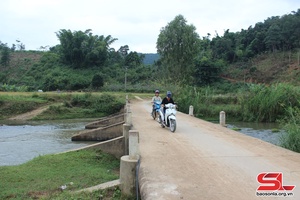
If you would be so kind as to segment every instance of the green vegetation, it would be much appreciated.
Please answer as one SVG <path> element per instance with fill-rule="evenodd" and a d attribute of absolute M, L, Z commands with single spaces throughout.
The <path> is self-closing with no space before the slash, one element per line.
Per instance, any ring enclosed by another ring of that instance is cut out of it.
<path fill-rule="evenodd" d="M 276 128 L 273 128 L 271 131 L 274 133 L 280 132 L 280 129 Z"/>
<path fill-rule="evenodd" d="M 200 52 L 199 40 L 199 36 L 196 32 L 196 27 L 192 25 L 187 25 L 187 20 L 181 15 L 177 15 L 175 19 L 162 29 L 157 40 L 157 48 L 158 52 L 161 56 L 161 62 L 163 66 L 162 70 L 160 72 L 163 78 L 172 80 L 178 82 L 178 81 L 192 83 L 189 79 L 193 74 L 193 67 L 194 59 Z"/>
<path fill-rule="evenodd" d="M 115 96 L 107 94 L 95 95 L 90 94 L 92 93 L 86 93 L 82 95 L 77 94 L 72 96 L 69 101 L 67 100 L 64 101 L 63 105 L 51 105 L 48 110 L 33 119 L 58 119 L 79 118 L 89 118 L 102 117 L 119 112 L 123 108 L 125 101 L 118 100 Z"/>
<path fill-rule="evenodd" d="M 190 105 L 194 105 L 194 115 L 201 118 L 214 120 L 218 120 L 219 112 L 223 110 L 226 114 L 228 120 L 267 122 L 275 122 L 281 119 L 285 116 L 287 116 L 286 108 L 290 106 L 296 107 L 300 106 L 299 97 L 300 99 L 300 92 L 299 88 L 288 84 L 279 83 L 281 84 L 274 84 L 269 86 L 263 85 L 248 84 L 241 86 L 236 92 L 228 90 L 224 93 L 216 87 L 196 88 L 198 87 L 183 87 L 178 90 L 177 98 L 176 101 L 178 102 L 180 111 L 187 113 Z"/>
<path fill-rule="evenodd" d="M 290 106 L 294 107 L 295 106 L 299 107 L 300 105 L 299 99 L 300 95 L 300 91 L 298 87 L 294 87 L 290 85 L 281 83 L 279 84 L 274 84 L 270 86 L 260 85 L 249 85 L 249 91 L 244 93 L 240 100 L 242 108 L 243 119 L 249 121 L 274 122 L 280 119 L 286 115 L 286 108 Z"/>
<path fill-rule="evenodd" d="M 235 131 L 240 131 L 241 129 L 242 128 L 234 127 L 231 129 Z"/>
<path fill-rule="evenodd" d="M 113 42 L 117 40 L 116 38 L 112 38 L 110 35 L 106 37 L 102 35 L 100 36 L 92 34 L 91 29 L 84 31 L 73 31 L 63 29 L 56 33 L 56 34 L 60 42 L 60 45 L 53 48 L 54 51 L 58 51 L 61 58 L 63 62 L 69 64 L 74 68 L 80 68 L 88 66 L 99 66 L 103 65 L 106 61 L 108 57 L 107 51 L 109 50 L 109 45 L 113 43 Z"/>
<path fill-rule="evenodd" d="M 26 86 L 20 86 L 12 85 L 4 84 L 0 84 L 0 91 L 4 91 L 9 92 L 9 91 L 16 92 L 24 92 L 28 91 L 28 87 Z"/>
<path fill-rule="evenodd" d="M 0 119 L 4 119 L 11 116 L 31 111 L 47 103 L 47 100 L 40 98 L 36 98 L 27 93 L 0 93 Z"/>
<path fill-rule="evenodd" d="M 97 93 L 51 93 L 0 93 L 0 120 L 14 115 L 23 113 L 28 112 L 43 106 L 49 105 L 48 109 L 39 115 L 34 118 L 35 120 L 46 119 L 59 119 L 82 118 L 90 118 L 101 117 L 115 113 L 120 111 L 123 107 L 125 103 L 125 99 L 123 94 Z"/>
<path fill-rule="evenodd" d="M 300 153 L 300 108 L 298 107 L 289 107 L 287 110 L 288 115 L 285 118 L 283 122 L 284 124 L 284 128 L 287 132 L 288 133 L 281 138 L 281 143 L 283 147 L 299 153 Z"/>
<path fill-rule="evenodd" d="M 174 100 L 178 103 L 180 111 L 187 113 L 190 105 L 193 105 L 194 109 L 194 116 L 208 120 L 218 120 L 220 111 L 225 111 L 227 120 L 233 120 L 240 119 L 241 113 L 241 106 L 238 102 L 238 94 L 232 93 L 220 93 L 220 91 L 214 88 L 210 87 L 203 87 L 199 88 L 195 87 L 183 87 L 185 88 L 180 88 L 176 94 L 176 99 Z"/>
<path fill-rule="evenodd" d="M 122 199 L 118 187 L 112 190 L 103 191 L 99 191 L 91 193 L 72 193 L 75 191 L 90 187 L 109 181 L 118 179 L 119 175 L 119 159 L 99 151 L 91 150 L 81 150 L 62 154 L 39 156 L 24 164 L 16 166 L 0 166 L 1 181 L 0 184 L 1 189 L 0 194 L 0 199 L 87 199 L 98 199 L 102 194 L 104 198 L 115 199 Z M 67 188 L 62 191 L 61 186 L 67 185 Z"/>

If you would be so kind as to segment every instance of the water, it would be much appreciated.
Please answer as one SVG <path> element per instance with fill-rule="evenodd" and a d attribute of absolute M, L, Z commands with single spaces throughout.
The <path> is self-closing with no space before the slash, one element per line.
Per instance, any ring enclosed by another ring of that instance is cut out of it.
<path fill-rule="evenodd" d="M 0 121 L 0 124 L 7 124 L 0 126 L 0 166 L 9 165 L 16 165 L 21 164 L 30 160 L 37 156 L 42 155 L 56 153 L 65 151 L 85 146 L 94 142 L 72 142 L 71 139 L 72 136 L 82 130 L 83 130 L 88 121 L 67 120 L 61 121 L 31 122 L 25 124 L 21 124 L 25 122 L 11 121 Z"/>
<path fill-rule="evenodd" d="M 7 124 L 0 127 L 0 166 L 9 165 L 16 165 L 21 164 L 30 160 L 37 156 L 42 155 L 56 153 L 81 147 L 94 143 L 95 142 L 72 142 L 71 137 L 75 134 L 84 129 L 85 125 L 92 120 L 63 120 L 58 121 L 49 121 L 27 122 L 26 123 L 18 121 L 0 121 L 0 124 Z M 240 132 L 250 136 L 258 138 L 265 141 L 276 145 L 280 145 L 280 136 L 285 133 L 282 131 L 275 133 L 271 130 L 275 128 L 280 129 L 279 125 L 274 123 L 256 123 L 234 122 L 230 122 L 227 128 L 241 128 Z"/>
<path fill-rule="evenodd" d="M 280 139 L 285 132 L 282 130 L 280 130 L 280 128 L 279 124 L 273 123 L 262 123 L 242 122 L 229 122 L 231 123 L 227 124 L 227 127 L 231 129 L 234 128 L 239 128 L 242 130 L 237 130 L 240 132 L 247 135 L 257 138 L 262 140 L 276 145 L 280 145 Z M 272 132 L 272 129 L 277 129 L 280 131 L 278 132 Z"/>

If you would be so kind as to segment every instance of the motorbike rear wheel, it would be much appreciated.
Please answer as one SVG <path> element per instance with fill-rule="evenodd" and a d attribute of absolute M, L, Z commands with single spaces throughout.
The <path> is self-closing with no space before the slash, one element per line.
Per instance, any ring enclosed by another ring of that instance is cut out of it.
<path fill-rule="evenodd" d="M 154 120 L 156 119 L 156 111 L 153 109 L 151 114 Z"/>
<path fill-rule="evenodd" d="M 163 121 L 161 115 L 159 115 L 159 123 L 160 123 L 162 128 L 166 127 L 165 126 Z"/>
<path fill-rule="evenodd" d="M 170 130 L 171 132 L 175 132 L 176 128 L 176 120 L 172 119 L 170 121 Z"/>

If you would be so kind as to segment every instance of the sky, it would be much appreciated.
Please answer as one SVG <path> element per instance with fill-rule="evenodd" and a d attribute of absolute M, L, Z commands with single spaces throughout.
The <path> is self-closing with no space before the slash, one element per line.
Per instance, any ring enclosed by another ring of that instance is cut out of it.
<path fill-rule="evenodd" d="M 74 31 L 84 31 L 91 28 L 94 35 L 110 36 L 119 39 L 109 46 L 118 50 L 121 46 L 128 45 L 130 51 L 135 51 L 141 53 L 156 53 L 156 42 L 161 29 L 166 26 L 179 14 L 183 15 L 189 25 L 194 25 L 200 37 L 205 37 L 209 32 L 213 38 L 218 33 L 221 37 L 227 28 L 232 32 L 237 32 L 250 26 L 254 26 L 257 22 L 262 22 L 269 17 L 276 16 L 282 16 L 291 12 L 300 9 L 300 0 L 204 0 L 126 0 L 19 0 L 0 0 L 0 42 L 6 43 L 10 46 L 18 40 L 25 44 L 26 50 L 39 50 L 41 46 L 54 46 L 60 43 L 55 33 L 62 29 Z"/>

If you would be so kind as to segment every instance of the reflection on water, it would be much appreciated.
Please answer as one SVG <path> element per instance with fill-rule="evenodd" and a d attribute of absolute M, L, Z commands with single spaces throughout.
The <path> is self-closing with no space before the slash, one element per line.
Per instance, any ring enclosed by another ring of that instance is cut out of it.
<path fill-rule="evenodd" d="M 262 140 L 276 145 L 280 145 L 280 139 L 285 132 L 282 130 L 280 128 L 279 124 L 275 123 L 262 123 L 244 122 L 231 122 L 226 126 L 231 129 L 234 128 L 240 128 L 239 132 L 243 133 L 250 136 L 257 138 Z M 272 132 L 272 129 L 277 129 L 280 131 L 278 132 Z"/>
<path fill-rule="evenodd" d="M 26 122 L 26 123 L 18 121 L 0 121 L 0 124 L 6 124 L 1 126 L 0 127 L 0 165 L 15 165 L 23 163 L 30 160 L 35 157 L 41 155 L 62 152 L 68 150 L 77 148 L 85 146 L 94 142 L 72 142 L 71 139 L 72 136 L 82 130 L 83 130 L 88 121 L 69 120 L 52 121 Z"/>

